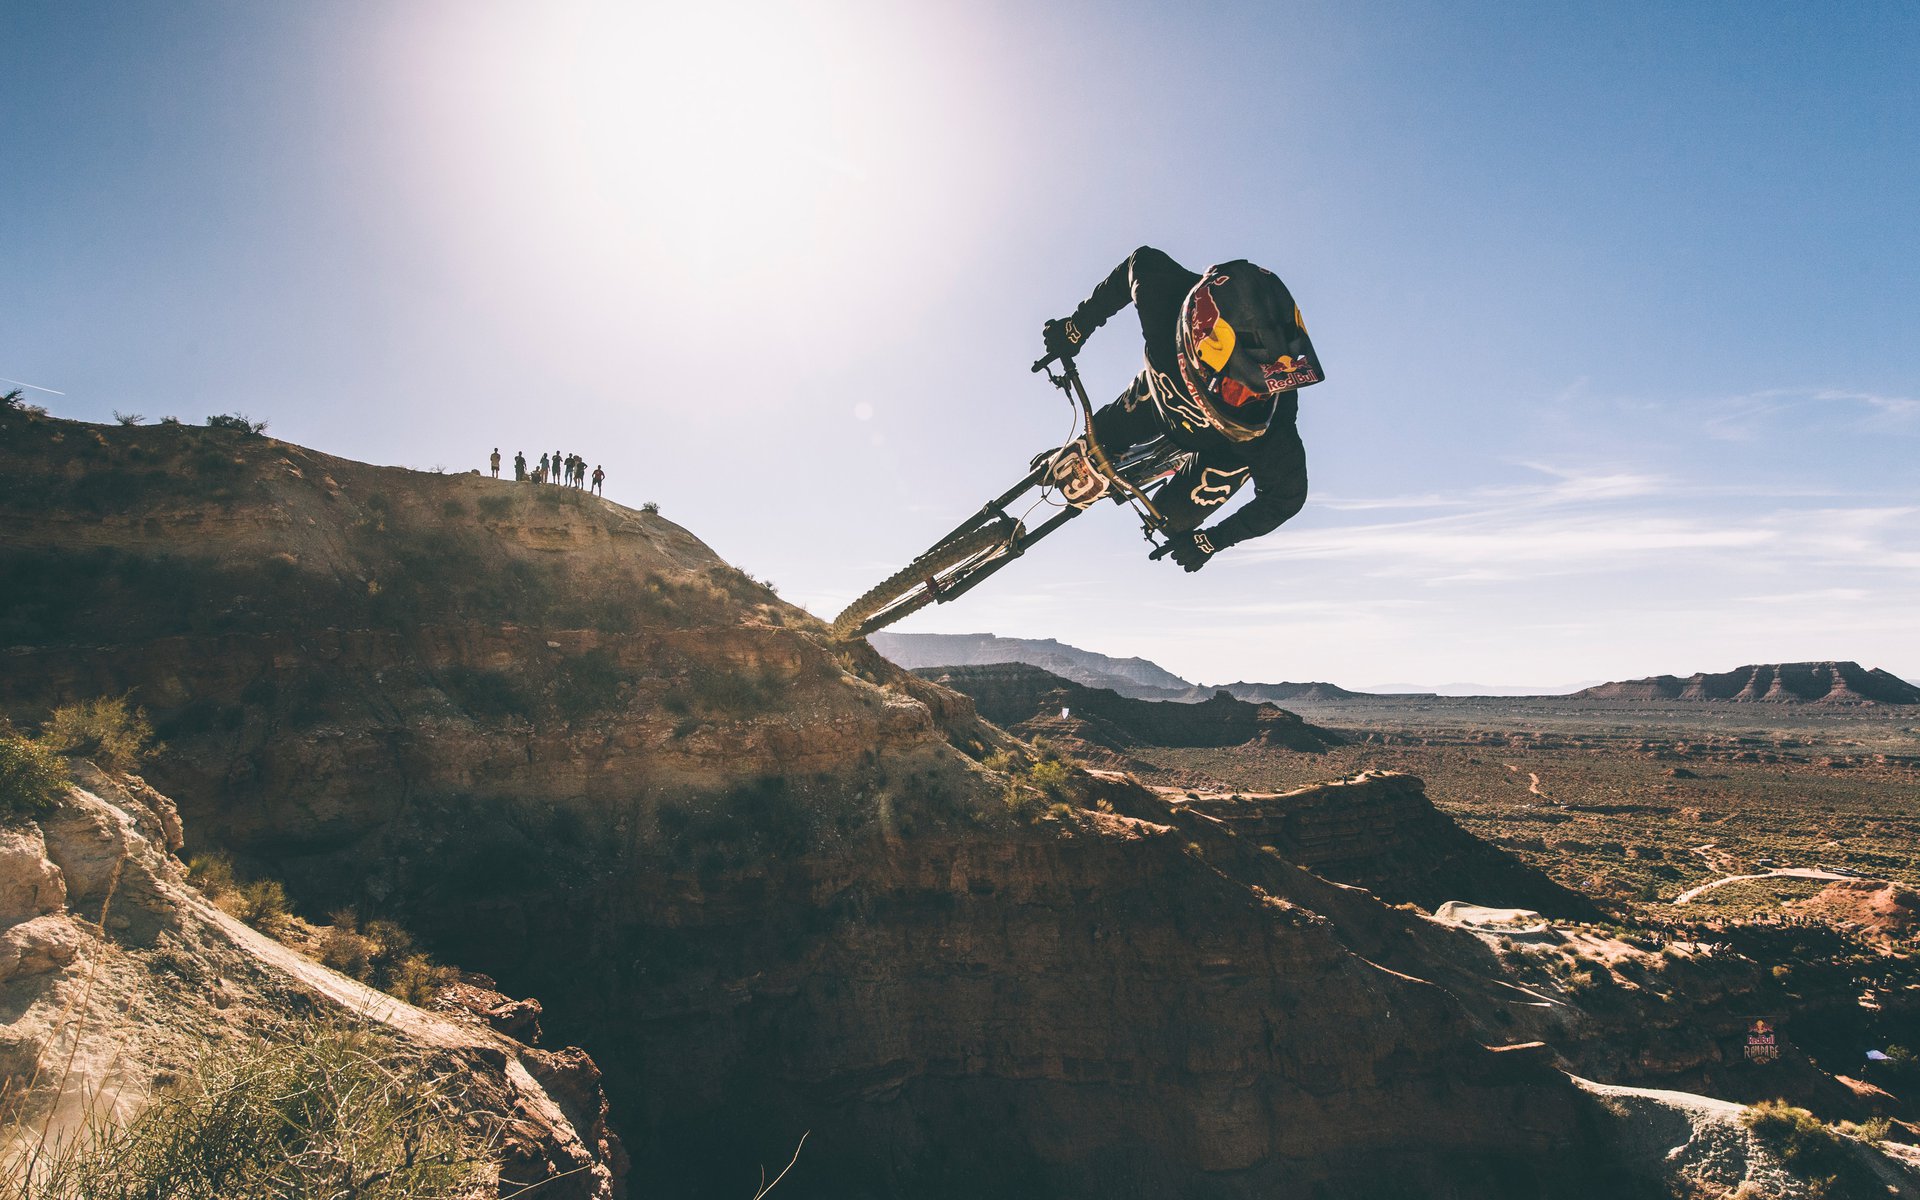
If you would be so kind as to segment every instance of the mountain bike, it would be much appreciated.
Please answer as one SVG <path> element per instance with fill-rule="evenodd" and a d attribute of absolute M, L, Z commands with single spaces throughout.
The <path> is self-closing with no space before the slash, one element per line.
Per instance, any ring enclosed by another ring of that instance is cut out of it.
<path fill-rule="evenodd" d="M 1166 522 L 1144 489 L 1174 473 L 1185 451 L 1163 437 L 1134 447 L 1111 459 L 1093 435 L 1093 410 L 1072 358 L 1036 360 L 1030 370 L 1042 373 L 1077 406 L 1076 427 L 1083 430 L 1057 451 L 1037 457 L 1027 475 L 933 544 L 926 552 L 851 603 L 834 621 L 831 634 L 842 641 L 862 637 L 896 622 L 931 603 L 949 603 L 1027 552 L 1035 543 L 1104 498 L 1133 507 L 1142 522 L 1144 537 L 1158 548 L 1149 557 L 1160 558 L 1170 547 L 1154 539 Z M 1041 507 L 1055 510 L 1031 527 L 1026 519 Z M 1036 493 L 1017 517 L 1010 511 L 1032 492 Z"/>

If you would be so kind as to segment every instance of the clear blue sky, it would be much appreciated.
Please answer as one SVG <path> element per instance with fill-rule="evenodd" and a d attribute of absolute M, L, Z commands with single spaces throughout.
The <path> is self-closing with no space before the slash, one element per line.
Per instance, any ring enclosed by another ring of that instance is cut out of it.
<path fill-rule="evenodd" d="M 610 497 L 662 510 L 823 617 L 912 555 L 1066 433 L 1067 410 L 1027 373 L 1043 319 L 1064 314 L 1134 245 L 1155 244 L 1190 265 L 1247 256 L 1281 273 L 1299 297 L 1330 379 L 1302 394 L 1313 493 L 1298 519 L 1191 576 L 1152 562 L 1123 511 L 1103 507 L 974 594 L 900 628 L 1045 637 L 1155 659 L 1190 678 L 1542 685 L 1810 658 L 1852 658 L 1920 680 L 1920 8 L 1912 4 L 1354 3 L 1151 5 L 771 3 L 0 3 L 1 375 L 65 393 L 28 393 L 66 417 L 250 412 L 288 440 L 375 462 L 466 470 L 492 450 L 579 450 L 608 469 Z M 1099 398 L 1116 393 L 1139 362 L 1130 312 L 1104 329 L 1082 360 Z"/>

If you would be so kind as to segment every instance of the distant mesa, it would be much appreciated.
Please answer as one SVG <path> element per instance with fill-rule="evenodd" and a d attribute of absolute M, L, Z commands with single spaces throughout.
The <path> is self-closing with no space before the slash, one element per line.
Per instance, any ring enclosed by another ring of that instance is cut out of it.
<path fill-rule="evenodd" d="M 1239 699 L 1254 703 L 1271 703 L 1324 702 L 1377 699 L 1375 694 L 1352 691 L 1327 682 L 1308 682 L 1254 683 L 1237 681 L 1219 686 L 1217 690 L 1226 692 Z"/>
<path fill-rule="evenodd" d="M 980 715 L 1023 737 L 1047 737 L 1086 759 L 1112 766 L 1125 766 L 1126 751 L 1136 746 L 1223 747 L 1254 744 L 1314 753 L 1347 741 L 1341 735 L 1308 723 L 1271 703 L 1250 703 L 1220 691 L 1206 701 L 1190 704 L 1134 699 L 1107 688 L 1091 688 L 1034 666 L 1017 663 L 922 668 L 914 673 L 972 698 Z"/>
<path fill-rule="evenodd" d="M 1210 701 L 1222 690 L 1246 702 L 1281 704 L 1372 700 L 1380 697 L 1322 682 L 1232 683 L 1206 687 L 1189 681 L 1142 657 L 1116 658 L 1049 639 L 1004 638 L 991 634 L 903 634 L 882 632 L 871 635 L 870 642 L 879 653 L 897 665 L 915 671 L 937 667 L 964 667 L 1017 663 L 1036 667 L 1086 687 L 1111 689 L 1120 696 L 1138 700 L 1169 700 L 1192 704 Z"/>
<path fill-rule="evenodd" d="M 1187 699 L 1197 686 L 1144 658 L 1116 658 L 1049 639 L 1002 638 L 992 634 L 902 634 L 882 632 L 871 635 L 870 642 L 879 653 L 897 665 L 913 671 L 922 668 L 1017 663 L 1039 667 L 1065 679 L 1093 688 L 1108 688 L 1134 699 Z"/>
<path fill-rule="evenodd" d="M 1920 704 L 1920 689 L 1881 669 L 1866 670 L 1853 661 L 1752 665 L 1722 673 L 1698 673 L 1685 678 L 1668 675 L 1603 684 L 1573 694 L 1580 699 L 1644 701 L 1714 701 L 1841 705 Z"/>

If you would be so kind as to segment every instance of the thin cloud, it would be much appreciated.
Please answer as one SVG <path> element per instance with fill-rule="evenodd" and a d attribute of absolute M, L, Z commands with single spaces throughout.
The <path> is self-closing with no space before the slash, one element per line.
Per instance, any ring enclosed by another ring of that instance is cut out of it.
<path fill-rule="evenodd" d="M 1772 389 L 1719 399 L 1706 405 L 1709 413 L 1701 428 L 1708 436 L 1727 441 L 1750 441 L 1769 433 L 1779 417 L 1818 407 L 1843 409 L 1838 419 L 1850 421 L 1852 428 L 1895 433 L 1920 426 L 1920 399 L 1837 388 L 1810 388 L 1806 389 Z"/>
<path fill-rule="evenodd" d="M 1763 512 L 1730 514 L 1701 510 L 1701 499 L 1739 493 L 1744 489 L 1676 487 L 1661 477 L 1640 472 L 1579 470 L 1534 463 L 1528 467 L 1551 478 L 1549 483 L 1486 487 L 1466 494 L 1460 511 L 1291 530 L 1281 537 L 1236 549 L 1234 560 L 1250 565 L 1285 560 L 1359 560 L 1367 563 L 1370 576 L 1413 578 L 1429 586 L 1488 584 L 1546 575 L 1605 574 L 1667 562 L 1693 572 L 1832 567 L 1888 573 L 1920 570 L 1920 509 L 1910 505 L 1864 504 L 1807 508 L 1775 507 Z M 1769 489 L 1752 491 L 1779 501 L 1791 498 Z"/>

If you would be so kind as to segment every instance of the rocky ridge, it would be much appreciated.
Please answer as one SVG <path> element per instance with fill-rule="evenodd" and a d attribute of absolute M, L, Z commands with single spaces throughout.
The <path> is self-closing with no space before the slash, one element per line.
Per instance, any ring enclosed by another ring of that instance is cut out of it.
<path fill-rule="evenodd" d="M 877 650 L 895 664 L 909 669 L 1022 663 L 1040 668 L 1089 688 L 1107 688 L 1134 699 L 1170 699 L 1186 696 L 1195 690 L 1195 685 L 1152 662 L 1139 657 L 1117 658 L 1048 639 L 1003 638 L 992 634 L 904 634 L 881 631 L 869 639 Z"/>
<path fill-rule="evenodd" d="M 1667 675 L 1604 684 L 1575 693 L 1575 698 L 1603 700 L 1660 701 L 1668 700 L 1821 704 L 1825 705 L 1920 704 L 1920 689 L 1881 669 L 1866 670 L 1851 660 L 1747 666 L 1723 673 L 1699 673 L 1683 678 Z"/>
<path fill-rule="evenodd" d="M 0 1080 L 10 1103 L 0 1140 L 26 1138 L 57 1144 L 94 1118 L 126 1119 L 163 1081 L 189 1070 L 213 1047 L 271 1033 L 292 1015 L 334 1014 L 335 1019 L 373 1024 L 433 1059 L 438 1071 L 460 1078 L 463 1111 L 494 1137 L 502 1192 L 539 1184 L 544 1194 L 581 1200 L 613 1200 L 624 1193 L 625 1154 L 605 1124 L 605 1100 L 593 1060 L 576 1048 L 549 1050 L 495 1032 L 484 1019 L 489 1010 L 523 1005 L 470 982 L 461 989 L 468 1002 L 437 1013 L 415 1008 L 301 957 L 221 912 L 187 883 L 185 869 L 172 852 L 182 846 L 182 827 L 172 801 L 137 777 L 107 773 L 81 761 L 75 784 L 40 818 L 0 827 Z"/>

